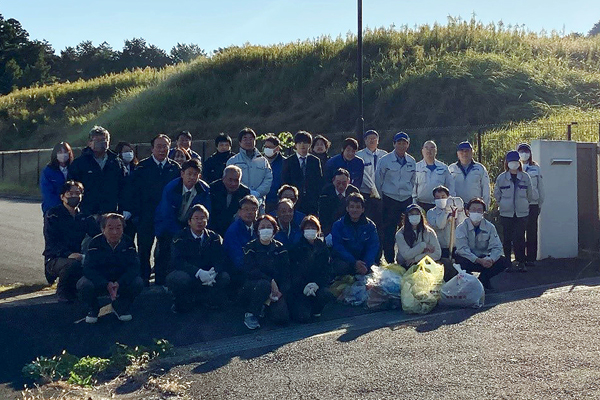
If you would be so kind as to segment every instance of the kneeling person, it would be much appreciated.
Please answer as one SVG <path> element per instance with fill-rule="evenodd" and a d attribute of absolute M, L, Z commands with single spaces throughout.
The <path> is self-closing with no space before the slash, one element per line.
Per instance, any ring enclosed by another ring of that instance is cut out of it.
<path fill-rule="evenodd" d="M 110 213 L 103 216 L 101 224 L 102 234 L 95 236 L 91 241 L 83 265 L 83 276 L 77 283 L 77 288 L 80 299 L 90 309 L 85 319 L 88 324 L 97 322 L 99 310 L 98 296 L 109 295 L 114 312 L 120 321 L 128 321 L 132 319 L 129 309 L 133 301 L 140 293 L 143 287 L 143 281 L 140 275 L 140 264 L 137 252 L 132 240 L 123 234 L 124 218 L 120 214 Z"/>
<path fill-rule="evenodd" d="M 221 237 L 213 231 L 206 229 L 209 218 L 209 212 L 204 206 L 197 204 L 190 209 L 188 226 L 176 235 L 172 242 L 171 263 L 172 271 L 167 277 L 167 286 L 174 295 L 174 303 L 172 308 L 173 312 L 184 312 L 189 310 L 195 301 L 200 301 L 204 303 L 210 308 L 217 308 L 223 305 L 224 299 L 224 289 L 230 282 L 229 274 L 223 271 L 224 267 L 224 252 Z"/>

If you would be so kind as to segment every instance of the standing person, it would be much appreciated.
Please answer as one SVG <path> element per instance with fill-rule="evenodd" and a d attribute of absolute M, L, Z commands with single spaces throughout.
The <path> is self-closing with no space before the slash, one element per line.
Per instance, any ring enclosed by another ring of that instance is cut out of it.
<path fill-rule="evenodd" d="M 81 201 L 84 189 L 81 183 L 73 181 L 67 181 L 61 188 L 59 192 L 61 204 L 54 206 L 46 212 L 44 220 L 44 230 L 45 248 L 43 253 L 45 260 L 45 275 L 48 283 L 52 284 L 58 278 L 59 280 L 56 291 L 59 301 L 72 302 L 76 297 L 76 283 L 82 275 L 82 264 L 84 257 L 82 249 L 82 243 L 87 234 L 92 238 L 101 232 L 93 216 L 83 216 L 80 212 L 78 206 Z"/>
<path fill-rule="evenodd" d="M 310 150 L 311 154 L 315 155 L 320 161 L 321 165 L 321 170 L 325 176 L 325 170 L 326 164 L 330 157 L 328 153 L 331 143 L 327 138 L 322 135 L 316 135 L 312 140 L 311 148 Z"/>
<path fill-rule="evenodd" d="M 220 308 L 225 302 L 225 289 L 231 280 L 225 269 L 225 255 L 223 250 L 222 239 L 217 233 L 206 228 L 209 220 L 209 212 L 204 206 L 197 204 L 190 209 L 188 222 L 188 226 L 178 233 L 173 239 L 171 257 L 172 270 L 167 277 L 167 285 L 174 297 L 172 311 L 176 313 L 189 311 L 195 302 L 202 302 L 210 308 Z"/>
<path fill-rule="evenodd" d="M 531 180 L 528 174 L 523 171 L 518 152 L 516 151 L 510 151 L 506 154 L 505 161 L 505 172 L 501 173 L 496 180 L 494 188 L 494 196 L 498 205 L 500 214 L 500 218 L 503 228 L 503 242 L 504 254 L 507 260 L 510 261 L 513 245 L 517 264 L 517 271 L 522 272 L 526 272 L 525 259 L 525 233 L 529 212 L 529 205 L 532 198 L 532 189 Z M 512 265 L 507 272 L 514 272 Z"/>
<path fill-rule="evenodd" d="M 394 151 L 384 156 L 379 163 L 376 172 L 376 184 L 378 192 L 381 194 L 383 209 L 386 215 L 383 221 L 381 229 L 383 229 L 383 253 L 388 263 L 393 263 L 395 258 L 394 246 L 396 232 L 407 207 L 412 203 L 413 188 L 415 179 L 416 161 L 407 151 L 410 143 L 410 138 L 405 132 L 400 132 L 395 135 L 393 140 L 394 146 Z"/>
<path fill-rule="evenodd" d="M 299 192 L 299 198 L 296 206 L 297 210 L 305 214 L 317 214 L 320 191 L 323 186 L 323 177 L 320 160 L 315 156 L 308 153 L 312 140 L 311 134 L 305 131 L 300 131 L 295 134 L 294 138 L 296 153 L 283 161 L 282 174 L 282 183 L 296 187 Z"/>
<path fill-rule="evenodd" d="M 455 217 L 455 228 L 467 218 L 464 211 L 464 203 L 460 197 L 450 197 L 450 191 L 444 186 L 439 186 L 433 189 L 433 194 L 436 206 L 428 210 L 426 215 L 428 223 L 435 230 L 441 249 L 441 257 L 445 259 L 450 259 L 454 249 L 449 248 L 452 240 L 451 235 L 452 233 L 451 218 Z"/>
<path fill-rule="evenodd" d="M 370 130 L 364 133 L 365 148 L 357 152 L 357 156 L 364 160 L 364 172 L 362 185 L 359 189 L 366 201 L 366 208 L 365 215 L 372 220 L 380 228 L 382 224 L 382 202 L 380 194 L 377 189 L 375 182 L 375 173 L 377 165 L 381 158 L 387 154 L 386 151 L 378 148 L 379 140 L 379 134 L 374 130 Z M 381 237 L 381 232 L 379 232 Z"/>
<path fill-rule="evenodd" d="M 449 190 L 451 196 L 455 196 L 455 184 L 453 176 L 451 175 L 447 165 L 436 159 L 437 151 L 437 146 L 434 141 L 428 140 L 423 144 L 422 151 L 423 159 L 416 164 L 415 180 L 413 192 L 413 201 L 418 204 L 426 211 L 435 207 L 435 200 L 432 194 L 435 187 L 443 185 Z"/>
<path fill-rule="evenodd" d="M 251 128 L 244 128 L 239 132 L 238 137 L 240 148 L 240 152 L 236 155 L 227 161 L 227 165 L 236 165 L 242 169 L 242 181 L 250 190 L 252 195 L 257 198 L 263 206 L 265 199 L 270 190 L 273 179 L 273 174 L 269 162 L 256 148 L 256 134 Z"/>
<path fill-rule="evenodd" d="M 77 283 L 77 289 L 80 300 L 88 307 L 88 313 L 85 319 L 86 323 L 96 323 L 98 319 L 99 309 L 98 297 L 108 294 L 112 304 L 113 312 L 120 321 L 126 322 L 132 319 L 130 308 L 135 298 L 142 292 L 143 282 L 139 274 L 139 259 L 133 241 L 123 235 L 124 219 L 120 214 L 110 213 L 103 216 L 101 224 L 102 232 L 91 240 L 83 265 L 83 276 Z"/>
<path fill-rule="evenodd" d="M 486 204 L 486 209 L 490 205 L 490 189 L 489 178 L 487 170 L 485 166 L 473 160 L 473 146 L 467 141 L 463 141 L 457 147 L 457 153 L 458 161 L 452 164 L 448 167 L 450 172 L 454 178 L 455 188 L 456 195 L 462 198 L 465 204 L 474 198 L 482 198 Z"/>
<path fill-rule="evenodd" d="M 330 234 L 333 223 L 343 216 L 346 212 L 346 200 L 349 195 L 359 192 L 358 188 L 350 184 L 350 176 L 349 172 L 341 168 L 336 171 L 330 184 L 323 188 L 319 201 L 319 215 L 325 237 Z"/>
<path fill-rule="evenodd" d="M 543 181 L 540 167 L 532 158 L 530 145 L 526 143 L 522 143 L 518 145 L 517 150 L 525 171 L 530 176 L 531 182 L 532 196 L 529 207 L 529 214 L 526 229 L 526 266 L 533 266 L 537 259 L 538 237 L 538 218 L 544 198 L 544 192 Z"/>
<path fill-rule="evenodd" d="M 62 203 L 60 196 L 60 192 L 68 176 L 68 169 L 73 160 L 73 153 L 70 145 L 66 142 L 60 142 L 53 147 L 51 154 L 50 161 L 42 171 L 40 177 L 40 188 L 42 196 L 42 202 L 41 207 L 44 215 L 49 209 Z"/>
<path fill-rule="evenodd" d="M 191 159 L 192 158 L 190 154 L 186 149 L 177 147 L 171 151 L 172 157 L 173 155 L 172 160 L 176 162 L 181 166 L 184 162 Z"/>
<path fill-rule="evenodd" d="M 238 210 L 240 200 L 250 194 L 250 190 L 241 183 L 242 173 L 241 169 L 235 165 L 229 165 L 224 169 L 222 179 L 217 180 L 210 184 L 210 193 L 212 213 L 209 223 L 210 228 L 223 237 L 233 221 Z"/>
<path fill-rule="evenodd" d="M 190 154 L 191 158 L 197 159 L 201 161 L 200 155 L 191 149 L 192 141 L 193 141 L 191 133 L 188 131 L 184 130 L 177 133 L 175 145 L 170 151 L 168 155 L 169 158 L 174 159 L 174 153 L 177 148 L 182 148 L 186 150 Z"/>
<path fill-rule="evenodd" d="M 127 220 L 131 215 L 129 210 L 123 209 L 122 204 L 124 197 L 124 166 L 120 158 L 113 152 L 109 150 L 110 134 L 106 129 L 100 126 L 94 126 L 89 134 L 88 146 L 83 150 L 81 155 L 73 161 L 68 171 L 68 179 L 80 182 L 85 186 L 85 193 L 80 206 L 81 212 L 87 215 L 97 215 L 120 211 Z"/>
<path fill-rule="evenodd" d="M 133 189 L 133 173 L 138 163 L 138 160 L 135 154 L 133 146 L 129 142 L 120 141 L 115 148 L 115 152 L 121 160 L 124 166 L 124 174 L 123 199 L 122 203 L 124 209 L 132 211 L 133 207 L 132 203 L 134 194 Z M 131 218 L 126 221 L 124 233 L 133 240 L 135 237 L 136 231 L 136 227 Z"/>
<path fill-rule="evenodd" d="M 281 242 L 286 249 L 290 250 L 299 241 L 301 236 L 300 227 L 294 220 L 294 203 L 288 199 L 280 199 L 276 209 L 277 211 L 277 218 L 276 218 L 279 228 L 278 232 L 275 236 L 275 239 Z"/>
<path fill-rule="evenodd" d="M 487 291 L 494 291 L 491 281 L 492 278 L 505 270 L 510 263 L 503 255 L 502 244 L 496 230 L 495 226 L 484 218 L 484 214 L 487 210 L 484 199 L 476 198 L 467 203 L 465 209 L 468 218 L 456 228 L 456 251 L 455 258 L 457 263 L 460 264 L 462 269 L 469 272 L 479 272 L 479 279 Z"/>
<path fill-rule="evenodd" d="M 272 134 L 268 134 L 264 140 L 264 145 L 263 152 L 270 165 L 272 172 L 272 182 L 268 193 L 266 197 L 266 212 L 269 213 L 276 208 L 278 201 L 277 194 L 282 182 L 282 170 L 284 158 L 281 154 L 280 140 Z"/>
<path fill-rule="evenodd" d="M 170 248 L 173 237 L 186 226 L 188 219 L 188 211 L 196 204 L 202 204 L 210 211 L 211 207 L 208 184 L 201 180 L 201 165 L 199 159 L 192 159 L 185 162 L 182 166 L 180 176 L 167 184 L 164 188 L 160 202 L 156 209 L 155 216 L 155 233 L 158 240 L 158 253 L 155 268 L 155 285 L 164 285 L 166 276 L 168 274 L 170 259 Z"/>
<path fill-rule="evenodd" d="M 150 141 L 152 154 L 138 163 L 133 175 L 132 218 L 137 227 L 137 240 L 139 252 L 141 275 L 145 285 L 148 286 L 151 272 L 150 258 L 155 238 L 155 211 L 161 199 L 164 188 L 170 182 L 180 176 L 180 168 L 178 164 L 167 157 L 171 141 L 167 135 L 159 134 Z M 154 264 L 157 265 L 157 252 L 155 249 Z"/>
<path fill-rule="evenodd" d="M 364 163 L 362 159 L 355 156 L 358 149 L 358 142 L 352 138 L 346 138 L 342 145 L 342 153 L 333 157 L 327 162 L 325 170 L 325 181 L 330 182 L 336 172 L 340 167 L 348 171 L 350 175 L 350 183 L 359 189 L 362 185 L 364 170 Z"/>
<path fill-rule="evenodd" d="M 318 318 L 326 304 L 333 300 L 333 296 L 327 287 L 331 278 L 331 271 L 329 263 L 329 251 L 321 235 L 320 223 L 314 215 L 308 215 L 302 222 L 300 226 L 301 236 L 298 243 L 290 250 L 291 278 L 291 284 L 290 295 L 288 299 L 288 305 L 292 319 L 302 323 L 309 322 L 312 317 Z"/>
<path fill-rule="evenodd" d="M 259 237 L 251 241 L 244 247 L 244 268 L 246 269 L 248 278 L 242 291 L 246 306 L 246 312 L 244 316 L 244 323 L 248 329 L 256 329 L 261 327 L 257 317 L 263 315 L 262 308 L 266 305 L 265 315 L 274 322 L 280 324 L 286 324 L 289 320 L 289 312 L 286 300 L 290 287 L 290 265 L 288 252 L 281 243 L 274 239 L 274 235 L 278 233 L 278 224 L 272 216 L 265 214 L 258 218 L 254 225 Z"/>
<path fill-rule="evenodd" d="M 232 143 L 232 138 L 224 133 L 220 133 L 214 140 L 216 149 L 216 152 L 206 159 L 203 166 L 203 175 L 206 182 L 210 184 L 215 181 L 221 179 L 228 160 L 236 154 L 231 151 Z"/>

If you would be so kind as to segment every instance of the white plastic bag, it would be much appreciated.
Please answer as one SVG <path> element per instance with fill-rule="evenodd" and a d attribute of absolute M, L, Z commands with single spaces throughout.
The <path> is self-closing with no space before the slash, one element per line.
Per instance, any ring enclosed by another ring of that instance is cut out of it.
<path fill-rule="evenodd" d="M 443 305 L 458 307 L 465 307 L 480 308 L 484 305 L 485 299 L 485 290 L 478 278 L 462 270 L 459 264 L 454 264 L 454 268 L 458 271 L 458 274 L 446 283 L 442 285 L 440 292 L 441 295 L 439 303 Z"/>

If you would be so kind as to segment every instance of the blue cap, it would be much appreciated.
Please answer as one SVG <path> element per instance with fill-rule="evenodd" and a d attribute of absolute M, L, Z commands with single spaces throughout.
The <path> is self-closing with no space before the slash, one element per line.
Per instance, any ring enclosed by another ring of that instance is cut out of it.
<path fill-rule="evenodd" d="M 531 148 L 529 144 L 525 143 L 520 143 L 517 147 L 517 151 L 526 150 L 530 153 L 531 153 Z"/>
<path fill-rule="evenodd" d="M 457 151 L 462 150 L 473 150 L 473 148 L 470 142 L 466 141 L 462 141 L 464 142 L 459 143 L 457 147 Z"/>
<path fill-rule="evenodd" d="M 399 132 L 394 135 L 393 142 L 395 143 L 400 140 L 404 140 L 408 142 L 410 142 L 410 139 L 408 135 L 404 132 Z"/>
<path fill-rule="evenodd" d="M 413 203 L 414 204 L 411 204 L 406 208 L 405 213 L 408 215 L 410 211 L 415 210 L 413 209 L 418 209 L 422 214 L 423 212 L 423 208 L 417 204 Z"/>
<path fill-rule="evenodd" d="M 374 135 L 379 136 L 378 132 L 374 130 L 369 130 L 364 133 L 363 138 L 367 138 L 370 135 Z"/>
<path fill-rule="evenodd" d="M 517 151 L 512 150 L 512 151 L 507 152 L 506 156 L 506 160 L 507 162 L 514 161 L 520 161 L 519 154 Z"/>

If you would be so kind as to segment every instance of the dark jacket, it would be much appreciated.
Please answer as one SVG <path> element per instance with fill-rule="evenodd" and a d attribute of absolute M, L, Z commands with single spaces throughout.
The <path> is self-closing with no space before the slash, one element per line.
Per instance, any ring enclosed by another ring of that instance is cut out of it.
<path fill-rule="evenodd" d="M 277 193 L 282 184 L 282 169 L 284 158 L 279 152 L 276 157 L 271 161 L 269 160 L 270 165 L 272 170 L 273 177 L 270 189 L 266 197 L 266 202 L 271 203 L 277 203 L 278 200 Z"/>
<path fill-rule="evenodd" d="M 293 246 L 299 242 L 302 236 L 302 232 L 300 229 L 300 225 L 296 224 L 293 219 L 290 224 L 292 229 L 283 231 L 280 224 L 280 229 L 274 238 L 283 244 L 285 248 L 289 251 Z"/>
<path fill-rule="evenodd" d="M 295 153 L 283 161 L 282 172 L 282 184 L 287 184 L 295 186 L 299 191 L 299 198 L 295 208 L 306 214 L 316 214 L 318 211 L 318 202 L 321 190 L 323 186 L 323 176 L 320 161 L 315 155 L 308 154 L 306 160 L 306 175 L 303 174 L 298 156 Z"/>
<path fill-rule="evenodd" d="M 94 154 L 91 148 L 87 147 L 82 152 L 81 156 L 75 159 L 69 167 L 68 178 L 80 182 L 84 185 L 84 191 L 83 198 L 80 208 L 82 213 L 86 215 L 98 214 L 102 214 L 110 212 L 125 211 L 120 204 L 124 199 L 123 195 L 124 177 L 124 167 L 121 160 L 114 152 L 107 150 L 108 158 L 102 170 L 94 158 Z"/>
<path fill-rule="evenodd" d="M 151 229 L 154 233 L 154 220 L 156 209 L 161 199 L 164 188 L 167 184 L 180 176 L 180 167 L 176 162 L 167 158 L 162 171 L 151 156 L 139 162 L 133 174 L 132 187 L 133 185 L 132 207 L 131 211 L 133 216 L 134 222 L 145 229 Z"/>
<path fill-rule="evenodd" d="M 181 207 L 183 196 L 183 183 L 182 178 L 178 177 L 165 186 L 161 200 L 156 210 L 155 217 L 155 233 L 157 237 L 165 234 L 173 236 L 186 226 L 187 222 L 182 224 L 179 220 L 179 212 Z M 200 180 L 195 186 L 197 194 L 190 204 L 190 208 L 196 204 L 201 204 L 205 206 L 210 213 L 211 205 L 209 193 L 209 187 L 204 181 Z"/>
<path fill-rule="evenodd" d="M 140 273 L 140 264 L 137 252 L 132 240 L 124 235 L 115 249 L 110 246 L 102 233 L 94 237 L 91 241 L 83 263 L 83 275 L 94 283 L 98 287 L 104 287 L 110 282 L 117 282 L 121 285 L 129 285 Z"/>
<path fill-rule="evenodd" d="M 342 154 L 338 154 L 327 161 L 325 172 L 325 180 L 327 184 L 332 181 L 335 172 L 340 168 L 347 170 L 350 174 L 350 183 L 358 188 L 362 187 L 362 183 L 364 171 L 364 161 L 358 157 L 353 158 L 350 162 L 344 159 Z"/>
<path fill-rule="evenodd" d="M 293 223 L 299 227 L 306 216 L 307 215 L 294 209 L 294 213 L 292 223 Z M 270 215 L 277 219 L 277 209 L 276 209 L 269 213 L 269 215 Z"/>
<path fill-rule="evenodd" d="M 257 233 L 255 230 L 252 235 L 248 230 L 248 226 L 239 218 L 234 220 L 227 230 L 224 237 L 224 247 L 226 254 L 232 263 L 234 268 L 237 272 L 244 271 L 245 267 L 243 262 L 244 258 L 244 254 L 243 249 L 245 245 L 253 239 L 257 237 Z"/>
<path fill-rule="evenodd" d="M 333 223 L 340 218 L 346 213 L 346 200 L 339 200 L 337 193 L 333 184 L 328 184 L 323 190 L 319 199 L 319 217 L 322 227 L 323 233 L 326 235 L 330 233 Z M 346 198 L 352 193 L 357 193 L 359 192 L 358 188 L 350 184 L 346 189 L 345 198 Z"/>
<path fill-rule="evenodd" d="M 181 231 L 174 237 L 171 248 L 171 261 L 173 270 L 179 270 L 189 273 L 193 278 L 199 269 L 209 270 L 213 267 L 216 272 L 220 272 L 224 270 L 225 262 L 225 257 L 221 237 L 213 231 L 206 229 L 204 233 L 204 238 L 195 239 L 189 227 Z"/>
<path fill-rule="evenodd" d="M 377 255 L 379 251 L 379 240 L 376 227 L 374 223 L 363 215 L 356 223 L 352 222 L 348 213 L 333 224 L 331 235 L 332 233 L 333 249 L 332 258 L 338 258 L 352 265 L 358 260 L 364 261 L 369 268 L 376 263 Z"/>
<path fill-rule="evenodd" d="M 290 251 L 290 258 L 292 282 L 292 291 L 295 293 L 302 293 L 305 287 L 308 283 L 315 282 L 320 288 L 324 288 L 328 285 L 331 278 L 331 270 L 329 262 L 329 251 L 323 239 L 319 238 L 315 239 L 314 244 L 310 244 L 303 236 L 299 241 Z"/>
<path fill-rule="evenodd" d="M 42 197 L 42 202 L 41 206 L 44 214 L 50 209 L 62 203 L 60 196 L 61 189 L 66 180 L 61 170 L 48 165 L 42 171 L 40 175 L 40 189 Z"/>
<path fill-rule="evenodd" d="M 245 185 L 241 184 L 237 191 L 232 194 L 229 206 L 227 206 L 227 198 L 228 192 L 222 180 L 217 180 L 210 184 L 211 212 L 209 222 L 209 227 L 220 235 L 224 235 L 234 219 L 239 207 L 239 201 L 245 196 L 250 194 L 250 190 Z"/>
<path fill-rule="evenodd" d="M 45 242 L 45 249 L 43 253 L 46 262 L 55 258 L 68 258 L 69 254 L 82 252 L 81 246 L 82 242 L 86 235 L 93 237 L 100 233 L 100 229 L 93 216 L 85 216 L 79 212 L 73 217 L 62 203 L 61 204 L 48 210 L 44 217 L 44 226 L 43 230 Z"/>
<path fill-rule="evenodd" d="M 319 153 L 319 154 L 310 152 L 312 153 L 309 154 L 311 154 L 318 158 L 320 162 L 321 166 L 321 170 L 323 171 L 323 175 L 325 176 L 325 170 L 327 162 L 331 157 L 326 153 Z"/>
<path fill-rule="evenodd" d="M 290 290 L 290 265 L 288 252 L 278 240 L 272 240 L 270 244 L 265 246 L 261 243 L 259 239 L 254 239 L 247 244 L 244 248 L 244 264 L 245 268 L 248 272 L 248 280 L 266 280 L 270 281 L 274 279 L 277 284 L 280 291 L 285 294 Z"/>
<path fill-rule="evenodd" d="M 224 153 L 214 152 L 211 156 L 207 158 L 203 164 L 203 168 L 202 175 L 204 180 L 210 184 L 217 180 L 219 180 L 222 178 L 224 169 L 225 169 L 227 160 L 236 154 L 230 151 L 229 151 Z"/>

